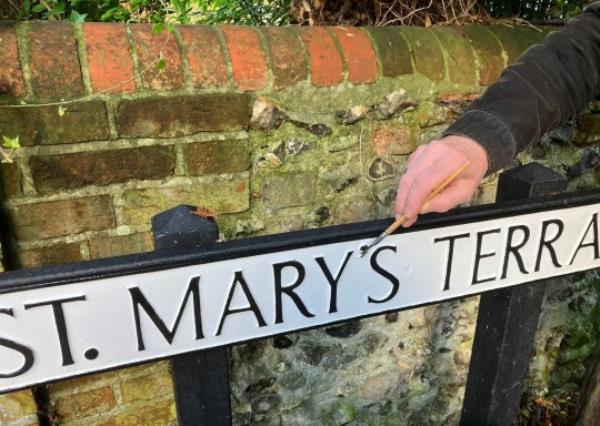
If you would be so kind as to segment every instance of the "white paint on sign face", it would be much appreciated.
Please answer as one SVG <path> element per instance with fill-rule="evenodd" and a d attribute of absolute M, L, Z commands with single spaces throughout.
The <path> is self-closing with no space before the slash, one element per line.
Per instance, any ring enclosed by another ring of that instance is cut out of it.
<path fill-rule="evenodd" d="M 360 247 L 371 240 L 358 240 L 246 257 L 160 271 L 22 291 L 0 295 L 0 391 L 7 391 L 49 381 L 173 355 L 326 324 L 342 320 L 449 299 L 600 266 L 600 245 L 598 233 L 598 206 L 590 205 L 407 233 L 390 236 L 363 258 L 359 257 Z"/>

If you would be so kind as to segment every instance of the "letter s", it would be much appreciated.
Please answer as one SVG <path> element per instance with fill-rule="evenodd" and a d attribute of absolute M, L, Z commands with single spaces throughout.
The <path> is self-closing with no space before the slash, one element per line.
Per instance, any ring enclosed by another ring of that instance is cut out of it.
<path fill-rule="evenodd" d="M 13 372 L 5 373 L 0 371 L 0 378 L 10 378 L 19 376 L 27 372 L 33 366 L 34 360 L 34 356 L 33 352 L 30 348 L 11 340 L 4 338 L 0 337 L 0 346 L 2 346 L 20 353 L 24 357 L 24 362 L 22 366 L 17 370 Z M 14 317 L 12 309 L 0 309 L 0 314 L 10 315 L 8 316 Z"/>

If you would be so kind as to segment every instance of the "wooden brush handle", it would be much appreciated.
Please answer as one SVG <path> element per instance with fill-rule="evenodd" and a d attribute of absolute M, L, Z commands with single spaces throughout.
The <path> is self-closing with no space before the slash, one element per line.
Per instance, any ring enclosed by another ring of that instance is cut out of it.
<path fill-rule="evenodd" d="M 463 165 L 451 174 L 446 178 L 437 186 L 433 190 L 426 198 L 424 203 L 423 208 L 437 195 L 451 183 L 455 179 L 465 171 L 470 165 L 472 161 L 466 161 Z M 402 215 L 396 219 L 385 231 L 387 235 L 391 234 L 399 228 L 405 220 L 405 217 Z"/>

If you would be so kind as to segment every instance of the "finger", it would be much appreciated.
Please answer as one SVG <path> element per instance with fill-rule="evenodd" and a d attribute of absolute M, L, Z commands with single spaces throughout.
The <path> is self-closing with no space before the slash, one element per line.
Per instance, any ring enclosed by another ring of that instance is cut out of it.
<path fill-rule="evenodd" d="M 406 198 L 410 189 L 410 187 L 417 172 L 415 170 L 415 164 L 426 155 L 428 145 L 420 145 L 417 149 L 410 157 L 404 174 L 400 180 L 394 207 L 397 218 L 404 209 Z"/>
<path fill-rule="evenodd" d="M 430 201 L 423 206 L 420 213 L 437 212 L 441 213 L 446 212 L 460 204 L 470 200 L 477 186 L 465 179 L 458 179 L 453 182 Z"/>
<path fill-rule="evenodd" d="M 456 161 L 451 158 L 441 158 L 432 165 L 432 167 L 428 168 L 415 177 L 414 182 L 411 186 L 405 202 L 405 207 L 402 213 L 408 218 L 415 218 L 420 211 L 426 199 L 432 191 L 448 177 L 452 173 L 461 166 L 460 161 Z"/>
<path fill-rule="evenodd" d="M 421 159 L 426 152 L 429 145 L 425 145 L 421 145 L 415 150 L 413 154 L 411 154 L 408 160 L 406 170 L 408 170 L 420 159 Z"/>

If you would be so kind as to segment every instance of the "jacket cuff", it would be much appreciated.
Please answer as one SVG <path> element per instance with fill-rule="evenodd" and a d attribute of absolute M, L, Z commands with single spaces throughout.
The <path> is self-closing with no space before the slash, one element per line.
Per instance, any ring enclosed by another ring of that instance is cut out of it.
<path fill-rule="evenodd" d="M 443 134 L 443 136 L 452 135 L 458 135 L 468 137 L 472 139 L 484 148 L 488 155 L 488 168 L 487 175 L 491 174 L 497 171 L 513 160 L 516 154 L 516 143 L 512 134 L 504 122 L 494 115 L 484 111 L 478 110 L 470 110 L 461 115 Z"/>

